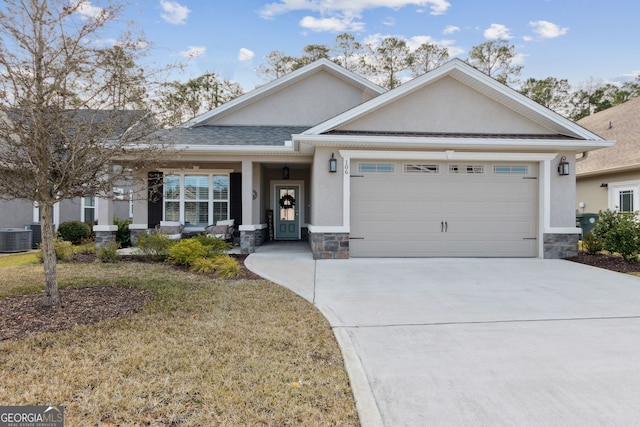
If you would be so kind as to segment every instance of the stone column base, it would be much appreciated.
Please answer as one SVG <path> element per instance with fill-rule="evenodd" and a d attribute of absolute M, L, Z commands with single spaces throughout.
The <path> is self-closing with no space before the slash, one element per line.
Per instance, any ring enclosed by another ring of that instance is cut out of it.
<path fill-rule="evenodd" d="M 116 235 L 118 227 L 114 225 L 100 226 L 102 225 L 97 225 L 93 228 L 95 235 L 95 246 L 97 251 L 99 249 L 108 243 L 112 242 L 116 242 Z"/>
<path fill-rule="evenodd" d="M 136 240 L 138 236 L 143 235 L 147 235 L 149 231 L 148 228 L 147 224 L 130 224 L 129 227 L 130 235 L 130 239 L 132 247 L 137 247 L 137 243 Z"/>
<path fill-rule="evenodd" d="M 349 259 L 349 233 L 310 233 L 309 236 L 310 245 L 314 260 L 315 259 Z"/>
<path fill-rule="evenodd" d="M 566 258 L 578 255 L 578 246 L 579 234 L 544 234 L 543 240 L 544 259 L 559 259 Z"/>

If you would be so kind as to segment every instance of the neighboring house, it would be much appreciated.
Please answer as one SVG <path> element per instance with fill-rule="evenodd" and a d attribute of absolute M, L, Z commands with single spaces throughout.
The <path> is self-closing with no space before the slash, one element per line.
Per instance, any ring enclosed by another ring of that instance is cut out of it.
<path fill-rule="evenodd" d="M 239 229 L 241 250 L 248 254 L 266 240 L 309 240 L 314 258 L 383 257 L 562 257 L 576 254 L 580 229 L 575 227 L 575 188 L 574 161 L 576 154 L 612 145 L 601 137 L 543 107 L 457 59 L 388 92 L 327 60 L 317 61 L 191 120 L 168 135 L 175 145 L 162 168 L 148 171 L 148 184 L 162 183 L 162 191 L 148 201 L 134 201 L 132 233 L 152 228 L 161 220 L 181 221 L 186 230 L 198 231 L 219 220 L 234 219 Z M 98 234 L 114 233 L 110 211 L 99 209 Z M 566 160 L 571 170 L 568 176 L 558 174 L 559 163 Z"/>
<path fill-rule="evenodd" d="M 607 139 L 616 141 L 614 146 L 589 153 L 586 159 L 578 162 L 576 166 L 577 178 L 576 209 L 581 213 L 597 213 L 608 209 L 631 212 L 640 210 L 640 98 L 636 98 L 627 102 L 583 118 L 577 123 L 582 126 L 602 136 Z"/>
<path fill-rule="evenodd" d="M 63 200 L 54 206 L 53 221 L 56 230 L 63 222 L 74 221 L 80 221 L 91 223 L 97 220 L 96 210 L 97 198 L 93 197 L 85 197 Z M 39 210 L 33 202 L 15 199 L 17 200 L 0 200 L 0 228 L 23 228 L 39 222 Z M 68 110 L 73 112 L 75 120 L 79 123 L 99 123 L 103 121 L 110 121 L 109 131 L 116 135 L 120 135 L 128 129 L 143 113 L 139 111 L 129 111 L 121 113 L 114 119 L 114 110 L 91 110 L 81 109 L 79 110 Z M 132 205 L 130 191 L 130 185 L 123 185 L 114 200 L 108 202 L 113 205 L 110 208 L 116 218 L 125 219 L 132 217 Z M 102 200 L 103 205 L 106 200 Z"/>

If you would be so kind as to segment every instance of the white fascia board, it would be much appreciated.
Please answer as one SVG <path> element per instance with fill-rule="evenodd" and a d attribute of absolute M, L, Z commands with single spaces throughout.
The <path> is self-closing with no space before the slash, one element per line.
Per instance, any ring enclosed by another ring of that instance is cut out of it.
<path fill-rule="evenodd" d="M 294 154 L 296 152 L 293 146 L 280 146 L 260 145 L 242 146 L 220 145 L 175 145 L 174 147 L 176 152 L 191 154 L 208 154 L 235 153 L 244 154 L 257 152 L 258 153 L 281 154 Z"/>
<path fill-rule="evenodd" d="M 558 153 L 513 153 L 501 152 L 497 153 L 491 152 L 458 152 L 451 150 L 438 152 L 392 151 L 345 150 L 338 150 L 340 156 L 348 159 L 387 160 L 431 160 L 454 161 L 515 161 L 538 162 L 556 159 Z"/>
<path fill-rule="evenodd" d="M 561 151 L 583 152 L 613 146 L 613 142 L 600 140 L 592 141 L 557 139 L 548 139 L 550 140 L 495 138 L 488 139 L 478 138 L 445 138 L 393 136 L 349 135 L 316 135 L 298 134 L 293 136 L 293 142 L 298 143 L 307 143 L 319 146 L 348 147 L 353 148 L 359 145 L 370 147 L 377 145 L 392 144 L 398 148 L 407 147 L 416 147 L 428 149 L 462 149 L 477 150 L 481 149 L 490 150 L 538 150 L 545 149 Z"/>

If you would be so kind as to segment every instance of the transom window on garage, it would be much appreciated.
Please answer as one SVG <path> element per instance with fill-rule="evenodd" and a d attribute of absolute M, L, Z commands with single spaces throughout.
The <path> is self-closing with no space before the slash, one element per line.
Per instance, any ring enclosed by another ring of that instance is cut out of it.
<path fill-rule="evenodd" d="M 526 165 L 494 165 L 493 170 L 494 174 L 502 174 L 523 175 L 527 175 L 529 172 L 529 167 Z"/>
<path fill-rule="evenodd" d="M 393 173 L 395 170 L 395 165 L 392 163 L 358 163 L 358 171 L 361 173 Z"/>
<path fill-rule="evenodd" d="M 404 173 L 420 173 L 435 174 L 439 173 L 440 169 L 439 165 L 435 164 L 420 164 L 413 163 L 409 164 L 404 164 Z"/>
<path fill-rule="evenodd" d="M 216 173 L 201 174 L 171 174 L 165 175 L 163 184 L 164 220 L 169 221 L 178 221 L 188 226 L 203 227 L 221 220 L 227 220 L 229 216 L 229 175 Z"/>
<path fill-rule="evenodd" d="M 484 174 L 484 165 L 476 164 L 449 164 L 449 174 Z"/>

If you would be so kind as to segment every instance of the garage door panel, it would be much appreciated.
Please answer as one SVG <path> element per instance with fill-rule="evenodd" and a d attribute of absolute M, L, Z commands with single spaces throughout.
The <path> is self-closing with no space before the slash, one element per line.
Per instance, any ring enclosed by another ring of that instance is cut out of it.
<path fill-rule="evenodd" d="M 368 174 L 351 180 L 351 237 L 350 248 L 351 256 L 387 256 L 410 257 L 449 256 L 535 256 L 537 252 L 537 240 L 528 240 L 537 236 L 537 164 L 529 164 L 527 177 L 516 174 L 496 175 L 488 172 L 494 169 L 491 164 L 484 164 L 484 174 L 449 174 L 447 165 L 443 163 L 438 174 L 401 173 L 404 169 L 401 162 L 396 162 L 393 173 Z"/>

